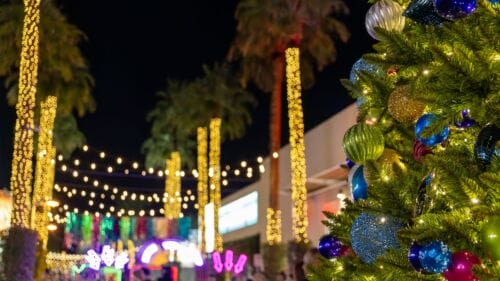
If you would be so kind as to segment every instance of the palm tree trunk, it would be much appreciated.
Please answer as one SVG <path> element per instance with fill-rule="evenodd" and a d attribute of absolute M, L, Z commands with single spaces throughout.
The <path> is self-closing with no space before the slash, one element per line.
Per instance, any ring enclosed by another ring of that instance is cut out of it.
<path fill-rule="evenodd" d="M 210 184 L 210 199 L 214 206 L 214 215 L 215 251 L 223 252 L 223 242 L 222 237 L 219 232 L 219 220 L 218 215 L 221 204 L 221 181 L 220 160 L 221 152 L 220 154 L 221 144 L 221 118 L 212 118 L 210 122 L 210 127 L 209 160 L 210 172 L 211 176 L 209 180 Z"/>
<path fill-rule="evenodd" d="M 207 161 L 208 145 L 208 136 L 206 127 L 198 127 L 197 132 L 197 158 L 198 180 L 198 228 L 200 233 L 201 239 L 201 243 L 200 247 L 202 253 L 205 253 L 206 248 L 205 225 L 205 207 L 208 202 L 208 165 Z"/>
<path fill-rule="evenodd" d="M 37 237 L 36 233 L 29 229 L 30 219 L 30 199 L 32 179 L 32 171 L 34 115 L 35 101 L 38 73 L 39 39 L 40 5 L 40 0 L 24 0 L 24 10 L 25 14 L 23 27 L 19 82 L 19 93 L 16 108 L 17 119 L 15 129 L 14 147 L 10 185 L 13 199 L 12 224 L 7 241 L 6 254 L 11 254 L 5 261 L 5 274 L 6 280 L 22 280 L 29 281 L 33 280 L 33 269 L 35 261 L 35 252 Z"/>

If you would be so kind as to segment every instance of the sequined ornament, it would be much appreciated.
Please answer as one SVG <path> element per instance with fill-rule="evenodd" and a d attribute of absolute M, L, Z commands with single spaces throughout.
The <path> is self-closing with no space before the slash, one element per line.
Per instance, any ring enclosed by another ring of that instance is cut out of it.
<path fill-rule="evenodd" d="M 386 250 L 399 247 L 399 244 L 396 237 L 398 231 L 402 226 L 398 220 L 390 216 L 377 215 L 366 213 L 362 213 L 356 219 L 351 227 L 350 236 L 352 247 L 357 256 L 367 263 L 373 263 L 380 255 L 384 254 Z"/>
<path fill-rule="evenodd" d="M 444 142 L 447 138 L 449 134 L 449 127 L 447 126 L 440 128 L 440 131 L 428 136 L 424 136 L 423 132 L 429 127 L 434 126 L 432 125 L 440 119 L 437 115 L 430 113 L 427 114 L 425 114 L 419 118 L 415 126 L 415 133 L 416 137 L 420 142 L 429 147 L 433 147 L 437 144 Z"/>
<path fill-rule="evenodd" d="M 421 247 L 419 254 L 419 260 L 422 267 L 425 271 L 431 274 L 440 273 L 446 271 L 451 264 L 451 259 L 452 255 L 450 250 L 446 244 L 441 241 L 433 241 Z"/>
<path fill-rule="evenodd" d="M 348 181 L 351 188 L 351 192 L 353 196 L 354 201 L 358 201 L 360 199 L 367 199 L 368 195 L 367 191 L 368 189 L 368 185 L 365 179 L 363 166 L 357 165 L 350 170 L 350 171 L 348 175 Z"/>
<path fill-rule="evenodd" d="M 418 23 L 428 25 L 438 25 L 448 20 L 439 15 L 435 10 L 433 0 L 413 0 L 403 14 L 404 16 L 409 18 Z"/>
<path fill-rule="evenodd" d="M 384 146 L 384 139 L 383 134 L 377 126 L 372 126 L 362 123 L 358 123 L 347 130 L 343 138 L 343 148 L 348 158 L 357 163 L 362 164 L 368 160 L 375 160 L 379 158 L 383 152 Z"/>
<path fill-rule="evenodd" d="M 382 0 L 375 3 L 368 11 L 365 18 L 365 26 L 369 35 L 373 38 L 378 40 L 380 39 L 377 35 L 375 29 L 376 27 L 384 29 L 388 31 L 402 31 L 405 25 L 405 18 L 402 16 L 403 12 L 403 8 L 397 3 L 391 0 Z"/>
<path fill-rule="evenodd" d="M 500 129 L 494 124 L 489 124 L 482 128 L 477 137 L 474 146 L 474 154 L 476 162 L 482 170 L 486 170 L 491 163 L 494 157 L 500 157 Z"/>
<path fill-rule="evenodd" d="M 421 161 L 425 155 L 430 154 L 432 154 L 432 150 L 427 147 L 419 141 L 417 140 L 415 140 L 413 144 L 413 158 L 417 161 Z"/>
<path fill-rule="evenodd" d="M 481 241 L 485 252 L 489 253 L 493 259 L 499 261 L 500 259 L 500 217 L 491 217 L 483 226 L 481 230 Z"/>
<path fill-rule="evenodd" d="M 380 74 L 380 70 L 374 65 L 366 62 L 363 58 L 359 58 L 353 65 L 350 72 L 349 79 L 353 84 L 357 82 L 359 80 L 359 76 L 357 75 L 363 71 L 370 73 Z"/>
<path fill-rule="evenodd" d="M 477 0 L 433 0 L 435 9 L 438 14 L 445 18 L 449 20 L 456 20 L 467 16 L 471 14 L 475 9 L 477 4 Z"/>
<path fill-rule="evenodd" d="M 318 246 L 318 250 L 320 254 L 324 257 L 328 259 L 332 259 L 341 255 L 342 251 L 342 244 L 339 239 L 331 235 L 326 235 L 322 237 L 321 236 Z"/>
<path fill-rule="evenodd" d="M 409 85 L 397 86 L 390 95 L 388 101 L 388 109 L 389 113 L 392 117 L 398 121 L 403 123 L 408 122 L 414 122 L 424 111 L 425 105 L 410 95 L 410 89 Z"/>
<path fill-rule="evenodd" d="M 479 281 L 479 278 L 475 277 L 472 271 L 474 265 L 480 264 L 480 259 L 471 252 L 464 251 L 460 251 L 452 254 L 452 266 L 448 270 L 444 272 L 444 277 L 449 281 Z"/>

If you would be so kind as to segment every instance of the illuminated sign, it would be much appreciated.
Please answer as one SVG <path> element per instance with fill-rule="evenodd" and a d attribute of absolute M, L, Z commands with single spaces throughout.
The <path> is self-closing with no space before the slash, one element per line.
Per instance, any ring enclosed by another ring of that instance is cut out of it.
<path fill-rule="evenodd" d="M 118 255 L 115 255 L 115 250 L 108 245 L 105 245 L 100 255 L 93 250 L 89 250 L 84 257 L 87 262 L 89 267 L 95 270 L 99 270 L 101 267 L 101 261 L 105 266 L 109 267 L 113 265 L 117 269 L 123 269 L 126 263 L 129 261 L 127 252 L 123 252 Z"/>
<path fill-rule="evenodd" d="M 233 271 L 235 275 L 240 274 L 244 269 L 244 267 L 247 261 L 247 256 L 243 254 L 240 254 L 235 265 L 234 260 L 234 254 L 232 250 L 225 250 L 224 262 L 222 262 L 221 253 L 215 251 L 212 255 L 213 267 L 217 273 L 222 273 L 225 269 L 225 272 L 229 272 Z"/>
<path fill-rule="evenodd" d="M 145 264 L 149 264 L 154 256 L 160 252 L 160 250 L 168 251 L 169 255 L 169 261 L 171 262 L 175 261 L 175 256 L 181 263 L 186 264 L 191 263 L 197 266 L 203 266 L 204 262 L 200 252 L 198 250 L 194 244 L 190 243 L 182 243 L 178 241 L 174 240 L 165 240 L 160 243 L 152 242 L 148 244 L 145 247 L 140 257 L 141 262 Z"/>
<path fill-rule="evenodd" d="M 224 234 L 234 231 L 256 224 L 258 221 L 258 191 L 254 191 L 236 200 L 222 206 L 219 211 L 219 233 Z"/>
<path fill-rule="evenodd" d="M 214 251 L 215 245 L 215 230 L 214 223 L 215 225 L 214 218 L 214 203 L 210 203 L 205 206 L 205 239 L 206 243 L 205 250 L 208 254 Z"/>

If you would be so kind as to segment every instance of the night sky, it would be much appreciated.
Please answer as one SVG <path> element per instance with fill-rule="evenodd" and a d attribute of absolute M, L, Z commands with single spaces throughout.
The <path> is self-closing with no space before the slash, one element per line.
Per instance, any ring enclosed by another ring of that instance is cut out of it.
<path fill-rule="evenodd" d="M 234 13 L 237 1 L 161 1 L 73 0 L 60 2 L 60 6 L 71 22 L 84 31 L 89 39 L 81 45 L 83 52 L 88 61 L 96 83 L 93 93 L 97 103 L 97 111 L 79 120 L 79 125 L 86 136 L 89 145 L 132 160 L 143 161 L 140 151 L 142 143 L 149 135 L 149 125 L 145 120 L 146 113 L 155 105 L 155 92 L 165 88 L 166 78 L 190 80 L 201 74 L 201 64 L 210 64 L 224 59 L 234 35 L 236 23 Z M 306 130 L 317 125 L 352 102 L 346 91 L 340 84 L 339 79 L 347 77 L 353 63 L 364 53 L 370 51 L 372 43 L 364 28 L 364 17 L 368 7 L 365 0 L 347 0 L 352 14 L 342 19 L 353 33 L 348 44 L 338 43 L 338 61 L 317 75 L 317 83 L 311 90 L 305 91 L 303 101 Z M 225 143 L 222 152 L 222 164 L 231 164 L 244 159 L 254 159 L 259 155 L 267 155 L 269 106 L 268 95 L 254 91 L 260 103 L 253 113 L 253 123 L 243 139 Z M 0 98 L 0 187 L 7 187 L 9 182 L 15 111 L 7 106 L 5 98 Z M 287 122 L 283 122 L 283 144 L 288 143 Z"/>

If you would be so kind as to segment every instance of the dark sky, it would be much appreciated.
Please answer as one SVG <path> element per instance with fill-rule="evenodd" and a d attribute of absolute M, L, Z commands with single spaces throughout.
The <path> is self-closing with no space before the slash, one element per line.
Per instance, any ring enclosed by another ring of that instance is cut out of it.
<path fill-rule="evenodd" d="M 224 59 L 235 32 L 234 10 L 238 1 L 181 1 L 74 0 L 60 2 L 60 6 L 71 22 L 87 33 L 88 41 L 82 44 L 82 49 L 89 62 L 96 84 L 93 93 L 97 103 L 97 111 L 79 120 L 79 125 L 86 136 L 89 145 L 115 154 L 142 161 L 143 157 L 140 152 L 141 143 L 149 136 L 149 125 L 145 120 L 145 115 L 156 103 L 155 93 L 165 87 L 166 78 L 191 79 L 201 74 L 201 65 Z M 373 42 L 364 30 L 364 17 L 368 7 L 365 0 L 347 0 L 352 15 L 342 18 L 353 34 L 348 44 L 338 44 L 338 61 L 318 75 L 316 87 L 304 93 L 304 112 L 306 129 L 312 128 L 352 102 L 338 80 L 347 77 L 353 62 L 370 49 Z M 245 159 L 254 159 L 258 155 L 267 154 L 269 106 L 267 95 L 256 92 L 260 104 L 254 111 L 254 122 L 243 139 L 223 144 L 223 164 Z M 8 186 L 14 122 L 14 109 L 7 107 L 5 98 L 0 98 L 0 187 Z M 283 144 L 287 142 L 287 123 L 284 122 Z"/>

